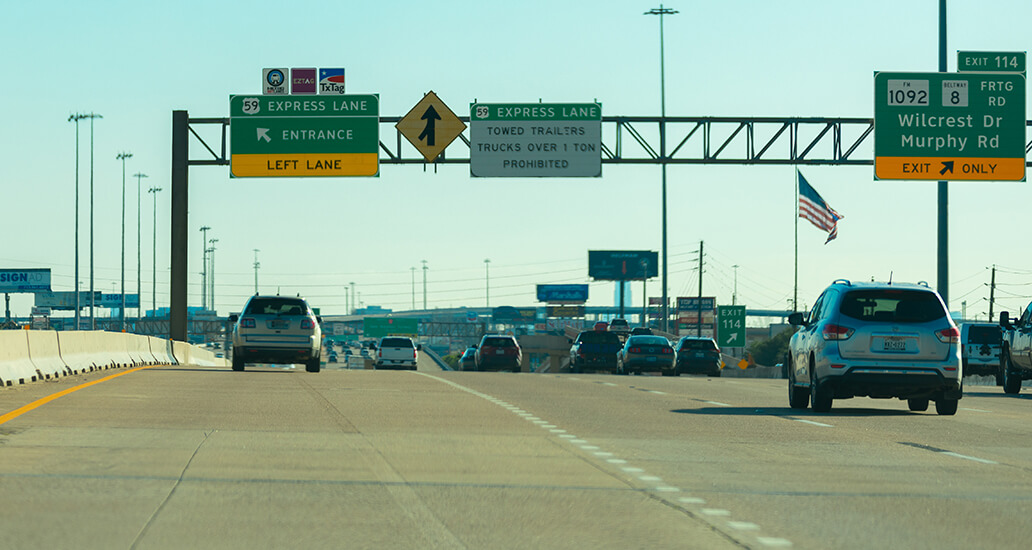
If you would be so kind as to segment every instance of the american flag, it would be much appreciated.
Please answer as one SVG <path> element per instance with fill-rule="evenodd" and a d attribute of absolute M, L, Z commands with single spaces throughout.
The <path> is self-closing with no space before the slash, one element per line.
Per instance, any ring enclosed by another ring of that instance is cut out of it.
<path fill-rule="evenodd" d="M 798 199 L 799 217 L 809 220 L 816 227 L 829 233 L 825 245 L 837 237 L 837 222 L 843 217 L 828 205 L 812 186 L 811 186 L 797 169 L 798 189 Z"/>

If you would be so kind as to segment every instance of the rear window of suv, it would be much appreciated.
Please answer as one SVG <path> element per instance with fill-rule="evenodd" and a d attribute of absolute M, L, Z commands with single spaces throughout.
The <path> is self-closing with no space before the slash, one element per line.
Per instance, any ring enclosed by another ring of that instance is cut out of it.
<path fill-rule="evenodd" d="M 1001 330 L 999 326 L 971 326 L 968 330 L 968 344 L 977 344 L 1000 345 L 1002 340 Z"/>
<path fill-rule="evenodd" d="M 684 339 L 681 345 L 682 349 L 695 350 L 717 350 L 716 343 L 712 340 L 706 339 L 707 340 L 697 339 L 692 340 L 688 339 Z"/>
<path fill-rule="evenodd" d="M 410 339 L 406 338 L 384 338 L 381 342 L 381 347 L 409 348 L 413 348 L 414 347 L 413 343 Z"/>
<path fill-rule="evenodd" d="M 620 344 L 620 339 L 616 334 L 607 332 L 581 332 L 578 342 L 592 344 Z"/>
<path fill-rule="evenodd" d="M 302 300 L 294 298 L 286 298 L 272 297 L 270 298 L 258 298 L 252 299 L 249 303 L 245 314 L 256 315 L 307 315 L 307 304 Z"/>
<path fill-rule="evenodd" d="M 868 289 L 847 292 L 840 307 L 840 313 L 855 319 L 868 322 L 905 323 L 925 323 L 946 317 L 946 312 L 935 293 L 917 290 L 891 289 Z"/>
<path fill-rule="evenodd" d="M 482 347 L 515 347 L 515 341 L 511 338 L 485 338 L 482 344 Z"/>

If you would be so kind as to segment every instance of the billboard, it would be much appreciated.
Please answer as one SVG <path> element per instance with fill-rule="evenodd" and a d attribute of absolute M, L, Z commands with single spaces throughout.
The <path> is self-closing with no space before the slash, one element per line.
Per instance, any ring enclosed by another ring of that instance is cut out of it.
<path fill-rule="evenodd" d="M 654 251 L 589 251 L 589 276 L 597 280 L 639 280 L 658 277 L 658 253 Z"/>
<path fill-rule="evenodd" d="M 517 308 L 510 306 L 493 307 L 492 314 L 492 319 L 494 323 L 515 324 L 535 324 L 536 314 L 536 308 Z"/>
<path fill-rule="evenodd" d="M 59 291 L 57 292 L 38 292 L 34 295 L 36 307 L 45 307 L 55 310 L 66 310 L 71 311 L 75 309 L 75 295 L 74 291 Z M 90 306 L 90 293 L 87 291 L 79 291 L 79 305 L 81 309 Z M 98 306 L 101 302 L 101 292 L 97 291 L 93 293 L 94 301 Z"/>
<path fill-rule="evenodd" d="M 538 301 L 550 303 L 569 303 L 573 304 L 586 302 L 588 298 L 589 288 L 588 284 L 539 284 L 536 288 Z"/>
<path fill-rule="evenodd" d="M 680 311 L 697 311 L 700 309 L 700 305 L 699 301 L 701 300 L 701 311 L 716 311 L 716 297 L 677 297 L 677 309 Z"/>
<path fill-rule="evenodd" d="M 48 268 L 40 269 L 0 269 L 0 293 L 33 293 L 43 291 L 47 292 L 51 291 L 51 270 Z"/>
<path fill-rule="evenodd" d="M 418 335 L 418 319 L 414 318 L 377 318 L 365 317 L 363 320 L 363 336 L 373 338 L 379 338 L 391 335 L 417 337 Z"/>
<path fill-rule="evenodd" d="M 585 306 L 572 305 L 568 306 L 546 306 L 547 317 L 552 318 L 567 318 L 584 317 L 585 313 Z"/>

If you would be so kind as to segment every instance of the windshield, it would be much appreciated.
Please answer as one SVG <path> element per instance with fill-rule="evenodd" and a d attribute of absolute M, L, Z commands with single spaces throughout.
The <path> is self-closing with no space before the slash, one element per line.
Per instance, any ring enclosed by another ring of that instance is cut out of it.
<path fill-rule="evenodd" d="M 616 334 L 604 332 L 582 332 L 577 340 L 582 343 L 597 344 L 619 344 L 620 342 L 619 338 Z"/>
<path fill-rule="evenodd" d="M 644 335 L 642 336 L 633 336 L 629 338 L 627 344 L 632 345 L 669 346 L 669 341 L 660 336 L 650 336 Z"/>
<path fill-rule="evenodd" d="M 1001 327 L 997 325 L 984 325 L 982 326 L 972 326 L 968 327 L 967 344 L 979 344 L 1000 345 L 1002 337 Z"/>
<path fill-rule="evenodd" d="M 682 341 L 681 349 L 700 350 L 716 350 L 717 347 L 714 341 L 710 339 L 686 339 Z"/>
<path fill-rule="evenodd" d="M 410 339 L 406 338 L 384 338 L 381 342 L 381 347 L 409 348 L 413 348 L 414 347 L 413 343 Z"/>
<path fill-rule="evenodd" d="M 307 315 L 307 306 L 303 300 L 295 298 L 288 298 L 273 297 L 269 298 L 255 298 L 250 301 L 244 314 L 255 315 Z"/>
<path fill-rule="evenodd" d="M 496 347 L 514 347 L 515 343 L 512 338 L 502 337 L 495 337 L 493 338 L 485 338 L 483 342 L 483 346 Z"/>
<path fill-rule="evenodd" d="M 929 291 L 894 289 L 867 289 L 848 292 L 843 299 L 840 314 L 862 321 L 896 323 L 925 323 L 945 317 L 946 313 L 937 295 Z"/>

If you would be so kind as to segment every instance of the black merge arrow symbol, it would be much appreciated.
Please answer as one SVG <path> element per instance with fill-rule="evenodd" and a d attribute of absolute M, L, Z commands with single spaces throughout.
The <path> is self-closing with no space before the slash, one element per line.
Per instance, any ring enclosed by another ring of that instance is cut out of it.
<path fill-rule="evenodd" d="M 954 171 L 954 161 L 941 161 L 944 168 L 940 171 L 940 175 L 944 175 L 946 172 L 953 173 Z"/>
<path fill-rule="evenodd" d="M 435 121 L 442 119 L 432 105 L 429 105 L 421 118 L 422 119 L 426 120 L 426 125 L 423 131 L 418 137 L 419 141 L 425 138 L 427 146 L 435 146 Z"/>

